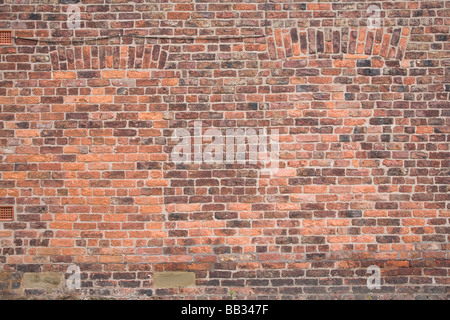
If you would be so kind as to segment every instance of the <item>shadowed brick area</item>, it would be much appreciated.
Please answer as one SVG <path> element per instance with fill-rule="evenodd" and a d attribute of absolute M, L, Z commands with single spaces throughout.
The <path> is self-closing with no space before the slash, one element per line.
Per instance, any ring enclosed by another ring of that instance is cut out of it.
<path fill-rule="evenodd" d="M 5 0 L 0 3 L 0 30 L 13 30 L 14 45 L 0 45 L 0 206 L 13 206 L 14 221 L 0 221 L 0 298 L 78 298 L 91 297 L 157 299 L 324 299 L 449 299 L 450 165 L 450 41 L 450 1 L 263 1 L 169 1 L 79 0 L 81 25 L 73 30 L 68 27 L 67 7 L 54 0 Z M 217 129 L 225 136 L 227 129 L 263 129 L 279 140 L 279 170 L 270 175 L 264 174 L 259 163 L 174 163 L 171 154 L 178 142 L 171 137 L 178 128 L 193 134 L 198 121 L 204 130 Z M 381 27 L 368 27 L 367 7 L 372 4 L 380 6 Z M 380 289 L 370 289 L 367 285 L 369 266 L 380 267 Z M 79 270 L 79 289 L 67 284 Z M 68 40 L 91 39 L 80 44 Z"/>

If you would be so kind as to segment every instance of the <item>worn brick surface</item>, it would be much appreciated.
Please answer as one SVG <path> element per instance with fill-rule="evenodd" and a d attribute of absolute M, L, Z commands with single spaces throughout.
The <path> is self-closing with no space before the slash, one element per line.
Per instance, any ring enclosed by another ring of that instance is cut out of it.
<path fill-rule="evenodd" d="M 445 299 L 449 297 L 450 183 L 450 41 L 450 1 L 266 1 L 170 1 L 80 0 L 81 26 L 75 30 L 67 28 L 67 6 L 52 0 L 0 0 L 0 30 L 14 30 L 15 44 L 0 47 L 0 205 L 15 207 L 15 221 L 0 222 L 0 297 L 36 297 L 89 296 L 151 298 L 267 298 L 296 299 L 339 298 L 387 298 Z M 274 176 L 265 177 L 257 166 L 234 164 L 174 164 L 170 157 L 174 144 L 170 136 L 178 127 L 193 130 L 194 121 L 201 121 L 204 129 L 262 128 L 279 130 L 281 170 Z M 22 275 L 39 272 L 62 274 L 73 264 L 81 268 L 81 289 L 25 288 Z M 154 288 L 152 273 L 172 271 L 195 272 L 195 286 L 184 288 Z M 381 289 L 368 290 L 366 269 L 373 264 L 381 268 Z M 366 8 L 373 3 L 381 7 L 381 28 L 368 28 Z M 64 40 L 112 36 L 124 36 L 82 43 L 44 43 L 19 38 Z"/>

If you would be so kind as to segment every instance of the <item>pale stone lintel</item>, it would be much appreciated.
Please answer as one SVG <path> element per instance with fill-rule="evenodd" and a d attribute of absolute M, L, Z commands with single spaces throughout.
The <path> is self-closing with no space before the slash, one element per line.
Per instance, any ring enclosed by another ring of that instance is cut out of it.
<path fill-rule="evenodd" d="M 184 287 L 190 287 L 195 285 L 195 272 L 154 272 L 153 275 L 153 286 L 156 288 L 163 288 Z"/>
<path fill-rule="evenodd" d="M 53 289 L 62 288 L 64 283 L 64 273 L 46 272 L 42 272 L 40 273 L 24 273 L 22 283 L 24 288 L 30 288 Z"/>

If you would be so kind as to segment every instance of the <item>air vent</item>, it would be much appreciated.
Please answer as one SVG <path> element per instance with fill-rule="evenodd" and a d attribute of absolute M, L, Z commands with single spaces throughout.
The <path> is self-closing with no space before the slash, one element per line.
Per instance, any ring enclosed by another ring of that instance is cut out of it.
<path fill-rule="evenodd" d="M 0 207 L 0 221 L 13 221 L 14 216 L 14 212 L 13 207 L 9 206 L 4 206 Z"/>
<path fill-rule="evenodd" d="M 12 31 L 8 30 L 0 30 L 0 45 L 12 45 L 13 43 Z"/>

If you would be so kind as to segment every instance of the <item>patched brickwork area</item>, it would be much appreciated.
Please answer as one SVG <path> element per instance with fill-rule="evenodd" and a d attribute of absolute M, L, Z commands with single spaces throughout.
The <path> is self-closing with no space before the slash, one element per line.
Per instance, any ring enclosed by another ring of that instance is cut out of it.
<path fill-rule="evenodd" d="M 154 299 L 399 299 L 449 299 L 450 279 L 450 1 L 276 0 L 82 0 L 63 5 L 57 0 L 0 0 L 0 206 L 5 214 L 0 221 L 0 298 L 81 298 L 92 297 Z"/>

